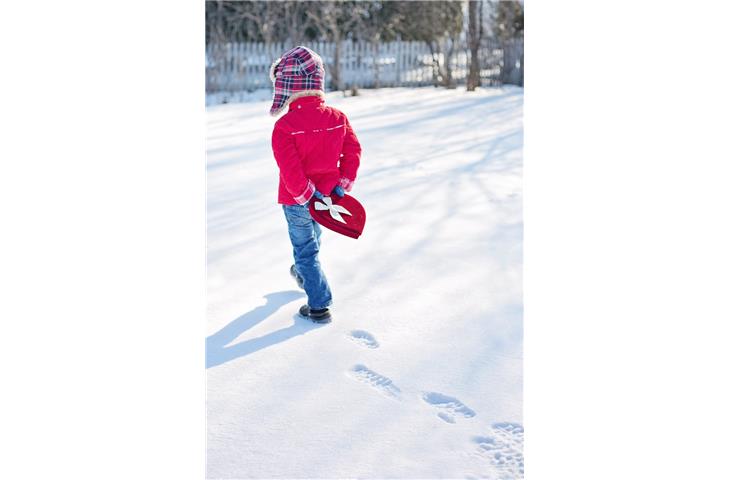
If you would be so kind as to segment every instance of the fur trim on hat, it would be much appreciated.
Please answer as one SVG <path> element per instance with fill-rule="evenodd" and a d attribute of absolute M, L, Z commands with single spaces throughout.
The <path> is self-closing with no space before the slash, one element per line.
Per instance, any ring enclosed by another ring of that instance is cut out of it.
<path fill-rule="evenodd" d="M 290 103 L 297 99 L 308 96 L 317 96 L 323 99 L 325 98 L 325 93 L 321 90 L 301 90 L 303 91 L 298 91 L 291 94 L 280 108 L 270 113 L 271 117 L 276 117 L 288 107 Z"/>
<path fill-rule="evenodd" d="M 271 82 L 275 82 L 276 78 L 275 77 L 275 70 L 277 66 L 278 66 L 282 59 L 281 57 L 279 58 L 273 62 L 270 68 L 270 78 Z"/>

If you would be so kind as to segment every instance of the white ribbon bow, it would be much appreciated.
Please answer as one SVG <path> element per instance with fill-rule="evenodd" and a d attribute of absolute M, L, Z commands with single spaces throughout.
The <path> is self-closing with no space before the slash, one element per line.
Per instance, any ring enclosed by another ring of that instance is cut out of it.
<path fill-rule="evenodd" d="M 333 204 L 331 197 L 323 197 L 322 201 L 315 201 L 314 208 L 319 211 L 324 210 L 329 210 L 331 217 L 337 221 L 341 222 L 346 224 L 346 222 L 340 214 L 341 213 L 348 215 L 352 215 L 348 210 L 341 206 Z"/>

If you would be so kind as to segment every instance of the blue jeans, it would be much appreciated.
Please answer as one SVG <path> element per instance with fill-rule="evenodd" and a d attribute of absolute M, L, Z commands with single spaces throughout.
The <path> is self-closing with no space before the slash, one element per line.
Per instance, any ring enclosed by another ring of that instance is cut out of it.
<path fill-rule="evenodd" d="M 318 256 L 321 243 L 321 227 L 312 219 L 307 206 L 299 205 L 282 205 L 288 225 L 288 231 L 292 245 L 296 271 L 303 280 L 303 287 L 308 297 L 308 304 L 311 309 L 321 309 L 330 306 L 332 302 L 332 296 L 329 285 L 321 268 Z"/>

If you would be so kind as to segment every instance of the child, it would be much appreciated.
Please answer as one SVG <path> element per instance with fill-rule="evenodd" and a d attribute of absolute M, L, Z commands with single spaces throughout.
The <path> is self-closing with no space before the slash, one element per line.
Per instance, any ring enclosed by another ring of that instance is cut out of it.
<path fill-rule="evenodd" d="M 328 307 L 333 303 L 330 288 L 319 262 L 318 255 L 321 244 L 321 228 L 310 216 L 308 205 L 313 196 L 321 199 L 325 195 L 337 195 L 341 197 L 352 188 L 360 162 L 361 147 L 345 114 L 324 104 L 324 68 L 322 60 L 316 53 L 306 47 L 298 46 L 286 52 L 271 66 L 270 77 L 274 85 L 274 98 L 270 113 L 275 117 L 288 106 L 288 112 L 276 122 L 272 135 L 272 149 L 280 171 L 278 203 L 282 204 L 293 249 L 295 264 L 291 266 L 290 273 L 307 294 L 308 302 L 300 308 L 299 314 L 319 323 L 329 323 L 332 317 Z"/>

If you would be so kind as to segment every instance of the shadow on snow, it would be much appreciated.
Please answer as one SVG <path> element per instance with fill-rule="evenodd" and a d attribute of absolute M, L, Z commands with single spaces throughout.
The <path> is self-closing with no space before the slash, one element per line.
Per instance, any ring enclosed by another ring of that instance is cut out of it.
<path fill-rule="evenodd" d="M 228 344 L 244 333 L 270 316 L 283 306 L 297 299 L 304 297 L 303 292 L 295 291 L 282 291 L 265 295 L 266 303 L 238 317 L 220 330 L 206 338 L 206 368 L 217 366 L 237 358 L 242 357 L 297 336 L 302 335 L 321 326 L 294 314 L 294 323 L 288 327 L 269 333 L 264 336 L 243 341 L 229 346 Z"/>

